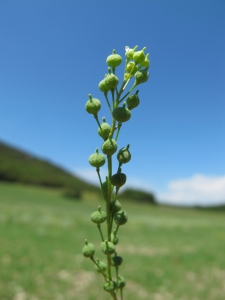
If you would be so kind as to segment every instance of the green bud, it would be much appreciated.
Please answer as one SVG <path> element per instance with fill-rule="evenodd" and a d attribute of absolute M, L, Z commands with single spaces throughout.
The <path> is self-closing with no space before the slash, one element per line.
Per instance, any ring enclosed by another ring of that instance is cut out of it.
<path fill-rule="evenodd" d="M 144 61 L 145 60 L 145 56 L 144 52 L 146 49 L 146 47 L 145 47 L 140 51 L 138 51 L 134 53 L 133 58 L 134 62 L 136 63 L 140 63 Z"/>
<path fill-rule="evenodd" d="M 124 76 L 124 80 L 126 81 L 132 77 L 132 74 L 128 73 L 125 73 Z"/>
<path fill-rule="evenodd" d="M 109 89 L 107 88 L 106 84 L 105 79 L 108 74 L 106 74 L 105 78 L 99 82 L 99 87 L 100 91 L 105 92 L 103 93 L 107 93 Z"/>
<path fill-rule="evenodd" d="M 113 155 L 117 150 L 117 144 L 115 140 L 111 138 L 111 134 L 110 134 L 108 139 L 103 143 L 102 148 L 103 153 L 107 155 Z"/>
<path fill-rule="evenodd" d="M 125 54 L 128 59 L 131 60 L 133 59 L 133 56 L 135 52 L 138 47 L 139 46 L 136 46 L 132 49 L 130 49 L 127 45 L 125 48 Z"/>
<path fill-rule="evenodd" d="M 125 211 L 121 211 L 117 212 L 114 216 L 114 220 L 117 225 L 123 225 L 127 222 L 128 218 L 128 217 Z"/>
<path fill-rule="evenodd" d="M 123 173 L 119 172 L 117 173 L 113 175 L 112 174 L 111 180 L 111 184 L 114 186 L 119 187 L 123 186 L 126 182 L 126 175 Z"/>
<path fill-rule="evenodd" d="M 110 292 L 112 292 L 116 289 L 117 285 L 115 281 L 107 281 L 104 285 L 103 287 L 105 291 Z"/>
<path fill-rule="evenodd" d="M 131 145 L 128 145 L 128 146 L 121 149 L 119 151 L 117 155 L 117 157 L 118 161 L 122 164 L 123 162 L 123 164 L 128 163 L 131 159 L 131 154 L 129 150 L 129 146 Z"/>
<path fill-rule="evenodd" d="M 140 70 L 136 72 L 134 76 L 135 76 L 135 83 L 133 84 L 137 85 L 143 83 L 147 81 L 149 76 L 149 71 L 148 73 L 147 69 L 143 69 L 145 70 Z"/>
<path fill-rule="evenodd" d="M 111 131 L 111 128 L 109 124 L 107 123 L 106 122 L 105 118 L 103 118 L 103 121 L 101 125 L 101 128 L 98 128 L 98 134 L 104 139 L 108 138 L 109 135 Z"/>
<path fill-rule="evenodd" d="M 115 201 L 111 201 L 110 204 L 110 210 L 111 214 L 115 214 L 116 212 L 120 211 L 121 207 L 122 207 L 121 203 L 117 200 Z"/>
<path fill-rule="evenodd" d="M 138 67 L 135 63 L 131 61 L 131 62 L 128 63 L 126 67 L 127 71 L 132 74 L 132 75 L 136 73 L 138 69 Z"/>
<path fill-rule="evenodd" d="M 126 283 L 126 282 L 125 278 L 119 275 L 118 278 L 119 278 L 118 283 L 118 288 L 122 289 L 123 288 L 125 287 Z"/>
<path fill-rule="evenodd" d="M 105 180 L 102 184 L 102 190 L 105 200 L 108 198 L 108 178 L 106 178 L 106 182 Z M 113 190 L 113 186 L 111 184 L 111 192 Z"/>
<path fill-rule="evenodd" d="M 109 73 L 105 78 L 105 86 L 110 90 L 112 90 L 116 88 L 119 82 L 119 81 L 118 77 L 111 73 L 110 73 L 111 71 L 109 67 Z"/>
<path fill-rule="evenodd" d="M 116 256 L 118 255 L 112 257 L 112 265 L 117 267 L 121 265 L 123 261 L 122 257 L 120 256 Z"/>
<path fill-rule="evenodd" d="M 115 245 L 117 245 L 119 241 L 119 239 L 115 234 L 115 229 L 114 232 L 111 233 L 111 242 Z"/>
<path fill-rule="evenodd" d="M 101 248 L 103 253 L 108 255 L 109 254 L 113 254 L 115 251 L 115 247 L 113 243 L 111 242 L 106 241 L 101 243 Z"/>
<path fill-rule="evenodd" d="M 93 257 L 94 253 L 95 253 L 95 249 L 93 244 L 87 242 L 89 241 L 85 240 L 85 246 L 83 248 L 82 252 L 85 257 Z"/>
<path fill-rule="evenodd" d="M 107 57 L 106 63 L 107 63 L 109 67 L 113 67 L 114 68 L 120 65 L 122 61 L 122 57 L 114 52 L 116 51 L 114 49 L 112 53 L 112 54 Z"/>
<path fill-rule="evenodd" d="M 126 100 L 127 104 L 129 110 L 131 110 L 139 105 L 140 101 L 138 95 L 139 89 L 136 93 L 129 96 L 128 97 Z"/>
<path fill-rule="evenodd" d="M 105 272 L 107 268 L 105 263 L 101 261 L 100 262 L 97 258 L 96 260 L 98 267 L 96 265 L 95 267 L 97 271 L 97 272 L 102 273 L 104 273 Z"/>
<path fill-rule="evenodd" d="M 104 165 L 106 160 L 103 154 L 98 153 L 98 149 L 96 149 L 96 153 L 93 154 L 89 156 L 89 159 L 88 159 L 91 166 L 98 168 Z"/>
<path fill-rule="evenodd" d="M 120 122 L 125 122 L 129 120 L 131 118 L 131 114 L 129 110 L 124 106 L 126 106 L 126 102 L 125 101 L 122 107 L 118 107 L 113 110 L 112 114 L 114 119 L 119 122 L 122 123 Z"/>
<path fill-rule="evenodd" d="M 149 55 L 148 53 L 145 57 L 145 60 L 144 61 L 140 63 L 141 67 L 145 68 L 149 68 L 150 66 L 150 60 L 148 59 Z"/>
<path fill-rule="evenodd" d="M 97 224 L 101 224 L 102 223 L 106 220 L 107 216 L 105 212 L 101 211 L 101 207 L 99 206 L 97 211 L 92 213 L 91 216 L 91 221 Z"/>
<path fill-rule="evenodd" d="M 94 98 L 93 99 L 90 93 L 89 96 L 89 100 L 87 102 L 85 107 L 87 112 L 91 114 L 92 114 L 96 115 L 100 109 L 101 107 L 101 103 L 98 99 Z"/>

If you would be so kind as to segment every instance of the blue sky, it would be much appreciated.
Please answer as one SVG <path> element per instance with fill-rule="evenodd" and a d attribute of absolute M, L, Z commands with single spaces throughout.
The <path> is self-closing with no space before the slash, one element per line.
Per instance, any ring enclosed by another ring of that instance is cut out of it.
<path fill-rule="evenodd" d="M 190 205 L 195 204 L 215 204 L 225 200 L 225 51 L 225 1 L 194 0 L 188 1 L 168 0 L 130 1 L 104 1 L 40 0 L 36 1 L 24 0 L 0 0 L 1 49 L 0 66 L 0 140 L 28 151 L 35 155 L 49 160 L 88 180 L 95 181 L 96 177 L 94 170 L 88 163 L 88 156 L 101 146 L 102 140 L 96 133 L 97 128 L 92 116 L 88 115 L 84 109 L 89 93 L 103 102 L 99 117 L 110 117 L 102 94 L 98 89 L 98 84 L 107 72 L 106 58 L 114 48 L 123 58 L 125 46 L 133 47 L 137 44 L 141 50 L 145 45 L 151 61 L 150 76 L 148 82 L 139 86 L 140 106 L 132 112 L 132 119 L 122 127 L 119 143 L 119 148 L 129 144 L 133 160 L 122 169 L 128 178 L 127 185 L 140 187 L 153 191 L 161 202 Z M 121 82 L 123 66 L 117 71 Z"/>

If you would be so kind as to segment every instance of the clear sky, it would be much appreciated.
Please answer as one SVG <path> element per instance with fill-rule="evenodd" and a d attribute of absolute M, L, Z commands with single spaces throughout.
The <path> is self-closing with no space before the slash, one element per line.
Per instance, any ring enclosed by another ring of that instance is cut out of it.
<path fill-rule="evenodd" d="M 103 95 L 98 89 L 98 84 L 107 72 L 106 58 L 114 48 L 123 58 L 125 45 L 133 48 L 137 44 L 141 50 L 145 45 L 151 61 L 150 76 L 148 82 L 139 86 L 140 106 L 132 112 L 132 119 L 122 127 L 119 143 L 119 149 L 129 143 L 132 156 L 131 162 L 123 167 L 123 171 L 128 176 L 127 185 L 140 187 L 153 191 L 158 199 L 162 202 L 188 205 L 225 203 L 225 24 L 225 0 L 137 0 L 92 1 L 60 0 L 0 0 L 0 7 L 0 139 L 40 157 L 47 159 L 84 178 L 96 182 L 95 170 L 88 164 L 88 158 L 103 141 L 96 133 L 97 127 L 93 117 L 85 112 L 85 104 L 89 93 L 102 101 L 102 108 L 99 117 L 109 116 Z"/>

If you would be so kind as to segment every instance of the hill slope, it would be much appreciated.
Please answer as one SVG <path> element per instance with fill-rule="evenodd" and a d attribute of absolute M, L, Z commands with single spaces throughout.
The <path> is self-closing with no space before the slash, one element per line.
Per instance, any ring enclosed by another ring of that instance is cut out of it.
<path fill-rule="evenodd" d="M 65 188 L 70 189 L 79 193 L 85 190 L 92 191 L 96 191 L 99 189 L 85 182 L 59 167 L 54 165 L 47 161 L 39 159 L 23 151 L 19 150 L 4 143 L 0 142 L 0 180 L 3 181 L 18 182 L 28 184 L 47 186 L 52 187 Z"/>

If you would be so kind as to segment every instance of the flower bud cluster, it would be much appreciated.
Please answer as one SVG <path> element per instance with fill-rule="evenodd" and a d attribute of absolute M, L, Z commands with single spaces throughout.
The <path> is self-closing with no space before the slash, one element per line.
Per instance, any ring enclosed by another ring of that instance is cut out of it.
<path fill-rule="evenodd" d="M 126 164 L 131 160 L 130 145 L 123 147 L 118 150 L 118 138 L 122 124 L 131 119 L 131 111 L 139 105 L 140 101 L 138 94 L 139 90 L 132 94 L 131 93 L 136 86 L 147 81 L 149 76 L 148 69 L 150 67 L 149 54 L 145 54 L 146 47 L 139 51 L 136 51 L 138 47 L 136 46 L 132 49 L 126 46 L 126 58 L 124 78 L 120 89 L 118 89 L 119 79 L 115 74 L 116 68 L 122 64 L 122 57 L 113 50 L 111 54 L 107 57 L 106 62 L 108 68 L 107 73 L 98 85 L 100 91 L 104 94 L 112 119 L 112 126 L 107 122 L 105 117 L 102 118 L 102 123 L 99 122 L 98 115 L 101 108 L 101 103 L 99 99 L 94 98 L 89 93 L 89 98 L 86 104 L 85 108 L 88 113 L 93 115 L 98 125 L 97 133 L 103 140 L 101 146 L 101 154 L 96 147 L 96 151 L 90 155 L 88 160 L 91 166 L 95 167 L 98 175 L 101 190 L 106 206 L 104 212 L 99 205 L 97 211 L 93 212 L 90 217 L 92 222 L 97 225 L 101 238 L 101 243 L 100 245 L 102 253 L 107 257 L 107 263 L 94 258 L 95 252 L 95 246 L 86 240 L 82 252 L 84 256 L 89 258 L 94 262 L 96 270 L 104 276 L 105 282 L 103 289 L 111 294 L 113 299 L 117 299 L 116 293 L 124 288 L 126 281 L 118 272 L 123 260 L 121 256 L 117 255 L 116 246 L 119 242 L 118 231 L 121 226 L 127 223 L 128 219 L 127 213 L 122 209 L 122 205 L 118 199 L 118 193 L 120 189 L 126 182 L 127 178 L 126 174 L 122 172 L 122 165 Z M 108 175 L 105 181 L 101 181 L 100 168 L 106 165 L 106 161 L 108 166 Z M 112 157 L 115 153 L 118 163 L 117 171 L 113 175 L 112 168 Z M 132 77 L 134 77 L 134 83 L 125 96 L 121 96 Z M 116 269 L 116 280 L 113 280 L 111 269 L 112 267 Z M 101 230 L 106 223 L 106 234 Z M 107 95 L 111 93 L 112 98 L 110 103 Z"/>
<path fill-rule="evenodd" d="M 147 81 L 149 76 L 148 69 L 150 66 L 149 54 L 145 54 L 146 47 L 139 51 L 135 51 L 138 47 L 139 46 L 135 46 L 132 50 L 127 45 L 125 48 L 125 53 L 127 60 L 126 71 L 127 71 L 124 76 L 124 79 L 127 80 L 133 76 L 135 77 L 135 81 L 134 85 L 136 86 Z"/>

